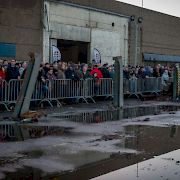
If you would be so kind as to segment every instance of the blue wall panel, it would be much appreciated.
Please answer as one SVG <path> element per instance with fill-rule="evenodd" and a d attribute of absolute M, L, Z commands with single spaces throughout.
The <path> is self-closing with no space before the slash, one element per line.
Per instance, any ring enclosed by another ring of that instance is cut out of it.
<path fill-rule="evenodd" d="M 16 56 L 16 45 L 15 44 L 5 43 L 0 43 L 0 57 L 10 57 L 15 58 Z"/>
<path fill-rule="evenodd" d="M 180 62 L 180 56 L 166 55 L 155 54 L 149 53 L 144 53 L 143 56 L 144 56 L 144 60 L 147 61 L 155 61 L 170 62 Z"/>

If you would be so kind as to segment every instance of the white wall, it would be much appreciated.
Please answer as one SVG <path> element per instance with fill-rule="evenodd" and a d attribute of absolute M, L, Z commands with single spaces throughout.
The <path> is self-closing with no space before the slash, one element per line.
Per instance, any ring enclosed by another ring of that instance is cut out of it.
<path fill-rule="evenodd" d="M 112 63 L 112 56 L 122 56 L 125 63 L 127 63 L 128 57 L 128 19 L 121 17 L 107 14 L 95 11 L 91 11 L 86 9 L 64 5 L 60 3 L 50 2 L 46 2 L 48 5 L 49 33 L 47 33 L 47 29 L 45 29 L 44 38 L 44 44 L 48 43 L 48 39 L 52 38 L 55 39 L 62 39 L 78 41 L 89 42 L 91 43 L 90 48 L 90 55 L 92 60 L 93 49 L 96 48 L 100 51 L 102 58 L 103 62 L 107 62 Z M 47 57 L 47 52 L 43 54 Z M 112 23 L 115 23 L 113 28 Z M 45 44 L 44 47 L 48 47 Z"/>
<path fill-rule="evenodd" d="M 94 48 L 98 49 L 101 54 L 101 57 L 102 63 L 107 63 L 112 64 L 112 58 L 121 54 L 122 54 L 121 49 L 121 38 L 120 33 L 111 31 L 104 30 L 98 29 L 92 29 L 91 42 L 91 52 L 93 53 Z M 93 57 L 93 54 L 91 54 L 91 57 Z"/>

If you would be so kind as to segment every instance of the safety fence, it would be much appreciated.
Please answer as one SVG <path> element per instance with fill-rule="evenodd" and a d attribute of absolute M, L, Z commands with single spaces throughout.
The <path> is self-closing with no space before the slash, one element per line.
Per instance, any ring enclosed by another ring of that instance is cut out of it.
<path fill-rule="evenodd" d="M 2 122 L 1 124 L 0 122 L 0 142 L 4 140 L 6 138 L 14 138 L 15 136 L 14 124 L 6 122 Z"/>
<path fill-rule="evenodd" d="M 113 97 L 113 80 L 104 78 L 102 79 L 92 79 L 82 80 L 76 81 L 67 79 L 49 80 L 42 82 L 37 82 L 32 96 L 31 101 L 37 104 L 41 104 L 45 101 L 49 103 L 53 107 L 54 102 L 59 106 L 61 106 L 61 99 L 70 99 L 74 102 L 78 103 L 80 99 L 86 103 L 90 100 L 95 103 L 94 97 L 103 97 L 107 98 L 109 97 Z M 145 93 L 151 93 L 158 94 L 163 91 L 162 78 L 150 78 L 142 79 L 133 78 L 129 79 L 124 79 L 123 86 L 123 93 L 130 96 L 134 95 L 138 97 Z M 24 80 L 11 80 L 7 83 L 6 81 L 2 80 L 0 82 L 0 104 L 3 104 L 8 111 L 10 105 L 17 103 L 17 98 L 20 92 L 21 87 Z M 169 80 L 172 81 L 172 79 Z"/>

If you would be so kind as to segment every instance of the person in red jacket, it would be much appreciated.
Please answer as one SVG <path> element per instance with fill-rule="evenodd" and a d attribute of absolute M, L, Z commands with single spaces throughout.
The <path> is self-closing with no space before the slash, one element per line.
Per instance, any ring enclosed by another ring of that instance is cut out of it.
<path fill-rule="evenodd" d="M 103 78 L 102 72 L 99 70 L 97 65 L 95 65 L 93 69 L 90 73 L 91 76 L 93 77 L 95 85 L 94 83 L 94 94 L 96 95 L 100 95 L 101 91 L 100 93 L 101 78 Z"/>
<path fill-rule="evenodd" d="M 0 80 L 4 80 L 5 78 L 5 71 L 1 63 L 0 66 Z"/>
<path fill-rule="evenodd" d="M 95 65 L 93 69 L 90 73 L 90 75 L 91 75 L 96 78 L 101 79 L 99 78 L 103 78 L 102 72 L 99 70 L 97 65 Z"/>
<path fill-rule="evenodd" d="M 4 88 L 4 84 L 5 76 L 6 78 L 4 67 L 3 69 L 2 64 L 0 64 L 0 101 L 4 99 L 3 98 L 2 95 L 3 97 Z"/>

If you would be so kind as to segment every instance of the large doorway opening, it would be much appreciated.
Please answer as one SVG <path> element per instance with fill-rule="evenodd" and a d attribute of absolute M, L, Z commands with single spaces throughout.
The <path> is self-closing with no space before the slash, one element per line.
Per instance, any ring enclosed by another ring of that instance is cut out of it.
<path fill-rule="evenodd" d="M 74 41 L 60 39 L 58 40 L 57 41 L 57 46 L 60 50 L 61 51 L 61 55 L 62 61 L 66 62 L 81 63 L 87 63 L 89 55 L 88 56 L 89 43 L 86 42 Z"/>

